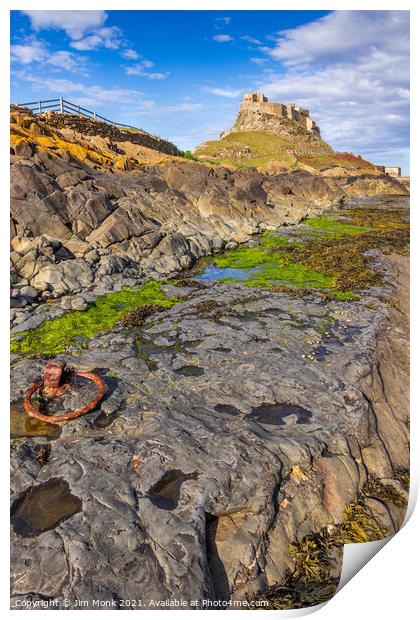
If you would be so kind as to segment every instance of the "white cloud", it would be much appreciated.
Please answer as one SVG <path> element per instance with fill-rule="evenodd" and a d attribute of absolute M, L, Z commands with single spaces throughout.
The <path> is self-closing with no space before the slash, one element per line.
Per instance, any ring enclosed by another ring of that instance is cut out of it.
<path fill-rule="evenodd" d="M 165 114 L 166 113 L 179 113 L 192 112 L 203 108 L 203 103 L 184 103 L 184 102 L 167 105 L 158 105 L 153 102 L 147 102 L 150 104 L 147 106 L 142 106 L 142 108 L 133 113 L 133 116 L 142 116 L 153 115 L 159 113 Z"/>
<path fill-rule="evenodd" d="M 65 71 L 75 73 L 82 73 L 87 76 L 84 59 L 79 56 L 68 51 L 62 50 L 63 51 L 52 52 L 48 58 L 45 62 L 53 67 L 58 71 Z"/>
<path fill-rule="evenodd" d="M 80 51 L 89 51 L 104 47 L 108 49 L 117 49 L 121 46 L 123 42 L 121 29 L 115 26 L 109 27 L 103 26 L 108 16 L 105 11 L 91 11 L 87 10 L 75 11 L 57 10 L 59 11 L 48 11 L 31 10 L 33 11 L 21 11 L 30 18 L 32 27 L 37 31 L 47 29 L 56 29 L 65 31 L 70 40 L 70 45 L 74 48 Z"/>
<path fill-rule="evenodd" d="M 272 74 L 258 85 L 258 89 L 266 93 L 271 99 L 285 103 L 291 101 L 310 109 L 311 114 L 320 125 L 323 137 L 338 150 L 351 151 L 392 163 L 396 156 L 408 148 L 409 36 L 408 11 L 337 11 L 311 23 L 281 33 L 276 46 L 265 51 L 273 58 L 280 60 L 287 70 L 279 75 Z"/>
<path fill-rule="evenodd" d="M 11 61 L 24 65 L 28 65 L 34 63 L 40 63 L 51 66 L 55 71 L 64 71 L 76 73 L 82 73 L 86 74 L 85 63 L 85 59 L 82 57 L 66 50 L 62 50 L 51 52 L 43 42 L 33 38 L 24 44 L 14 45 L 11 46 Z"/>
<path fill-rule="evenodd" d="M 222 17 L 218 17 L 214 19 L 214 24 L 216 29 L 220 29 L 221 26 L 227 25 L 231 22 L 232 18 L 229 16 L 224 16 Z"/>
<path fill-rule="evenodd" d="M 33 62 L 40 62 L 44 60 L 47 54 L 45 45 L 36 39 L 33 39 L 24 44 L 11 45 L 10 51 L 11 55 L 11 62 L 18 62 L 25 65 L 31 64 Z"/>
<path fill-rule="evenodd" d="M 250 61 L 258 65 L 263 65 L 269 62 L 267 58 L 259 57 L 252 57 L 251 56 Z"/>
<path fill-rule="evenodd" d="M 144 77 L 148 79 L 155 80 L 161 80 L 165 79 L 169 76 L 169 72 L 161 73 L 163 72 L 151 72 L 147 70 L 154 66 L 153 62 L 147 59 L 143 59 L 138 63 L 125 67 L 125 71 L 126 75 L 131 76 Z"/>
<path fill-rule="evenodd" d="M 242 91 L 237 89 L 223 88 L 215 88 L 205 87 L 203 90 L 208 93 L 218 96 L 230 98 L 234 98 L 239 97 L 242 93 Z"/>
<path fill-rule="evenodd" d="M 148 79 L 157 80 L 163 80 L 167 78 L 169 76 L 169 72 L 164 73 L 158 72 L 154 72 L 146 74 L 146 76 Z"/>
<path fill-rule="evenodd" d="M 398 53 L 402 50 L 408 53 L 409 45 L 408 29 L 409 25 L 409 11 L 356 11 L 336 11 L 311 23 L 305 24 L 293 30 L 286 30 L 279 32 L 280 37 L 275 48 L 271 50 L 271 55 L 280 60 L 286 65 L 293 66 L 309 63 L 339 62 L 343 60 L 348 63 L 351 55 L 353 61 L 362 59 L 378 46 Z"/>
<path fill-rule="evenodd" d="M 126 49 L 121 52 L 121 55 L 125 58 L 131 60 L 136 60 L 140 58 L 140 56 L 135 50 L 131 49 Z"/>
<path fill-rule="evenodd" d="M 83 105 L 90 105 L 111 102 L 121 103 L 122 102 L 138 102 L 144 94 L 140 91 L 117 87 L 109 88 L 93 84 L 88 85 L 82 82 L 77 82 L 67 79 L 39 76 L 29 73 L 22 73 L 17 76 L 31 83 L 36 90 L 48 91 L 56 96 L 73 96 L 77 97 L 76 103 Z"/>
<path fill-rule="evenodd" d="M 220 34 L 213 36 L 213 40 L 217 42 L 228 42 L 233 40 L 233 37 L 227 34 Z"/>
<path fill-rule="evenodd" d="M 97 29 L 94 33 L 87 36 L 81 39 L 73 41 L 69 44 L 74 48 L 83 51 L 95 50 L 100 47 L 104 47 L 108 49 L 118 49 L 122 43 L 122 32 L 119 28 L 114 26 L 115 27 L 109 27 Z"/>
<path fill-rule="evenodd" d="M 245 35 L 241 37 L 241 39 L 246 41 L 255 45 L 260 45 L 262 44 L 261 41 L 253 37 L 248 35 Z"/>
<path fill-rule="evenodd" d="M 21 12 L 30 18 L 32 26 L 35 30 L 50 29 L 52 28 L 64 30 L 71 39 L 79 39 L 83 37 L 86 32 L 99 27 L 106 21 L 107 15 L 105 11 L 77 10 L 25 10 Z"/>

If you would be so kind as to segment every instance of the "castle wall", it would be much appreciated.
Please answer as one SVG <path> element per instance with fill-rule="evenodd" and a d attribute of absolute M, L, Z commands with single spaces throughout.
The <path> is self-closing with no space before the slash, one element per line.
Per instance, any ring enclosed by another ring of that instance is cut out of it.
<path fill-rule="evenodd" d="M 262 93 L 245 93 L 240 110 L 245 111 L 259 112 L 276 116 L 283 118 L 288 118 L 296 122 L 307 130 L 320 136 L 320 132 L 319 128 L 310 116 L 310 110 L 298 107 L 293 102 L 286 105 L 281 103 L 269 102 L 266 96 Z"/>
<path fill-rule="evenodd" d="M 253 114 L 258 113 L 262 114 L 272 117 L 272 122 L 276 124 L 276 118 L 288 118 L 297 123 L 305 129 L 321 138 L 320 131 L 314 120 L 310 118 L 310 110 L 298 107 L 294 103 L 284 104 L 276 102 L 269 102 L 267 97 L 263 93 L 253 92 L 249 92 L 244 95 L 240 110 L 233 128 L 225 131 L 220 134 L 221 138 L 227 135 L 233 131 L 247 131 L 250 127 L 267 126 L 267 117 L 258 117 L 258 114 L 252 117 Z"/>

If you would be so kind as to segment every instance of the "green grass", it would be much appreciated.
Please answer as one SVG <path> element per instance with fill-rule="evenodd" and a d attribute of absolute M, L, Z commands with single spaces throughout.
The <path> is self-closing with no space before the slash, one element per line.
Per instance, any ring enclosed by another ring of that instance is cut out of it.
<path fill-rule="evenodd" d="M 293 140 L 283 137 L 273 135 L 262 132 L 249 132 L 235 132 L 219 140 L 206 142 L 195 150 L 194 154 L 200 158 L 208 158 L 242 167 L 262 167 L 271 162 L 275 162 L 289 169 L 296 166 L 296 158 L 293 154 L 287 153 L 287 149 L 294 149 L 299 148 Z M 307 142 L 305 147 L 308 148 Z"/>
<path fill-rule="evenodd" d="M 155 281 L 151 281 L 134 290 L 126 288 L 120 291 L 97 297 L 95 302 L 87 310 L 69 312 L 62 316 L 44 322 L 35 329 L 19 333 L 12 337 L 11 348 L 12 353 L 36 355 L 51 355 L 64 352 L 76 337 L 83 338 L 91 338 L 99 333 L 111 330 L 122 317 L 126 311 L 150 304 L 154 304 L 167 308 L 172 307 L 178 300 L 174 298 L 167 298 L 161 288 L 160 284 Z"/>
<path fill-rule="evenodd" d="M 190 160 L 197 161 L 198 161 L 198 158 L 193 154 L 191 150 L 186 150 L 184 151 L 180 151 L 180 156 Z"/>
<path fill-rule="evenodd" d="M 360 174 L 361 171 L 371 172 L 376 169 L 370 162 L 354 157 L 349 157 L 339 153 L 327 152 L 331 147 L 316 135 L 310 133 L 294 122 L 283 118 L 283 130 L 281 134 L 276 135 L 260 131 L 239 131 L 233 132 L 218 140 L 205 142 L 197 147 L 194 153 L 201 160 L 208 160 L 219 163 L 228 163 L 240 168 L 251 167 L 263 168 L 271 162 L 290 170 L 307 166 L 320 170 L 337 166 Z M 290 150 L 313 150 L 318 152 L 314 154 L 298 155 L 287 152 Z"/>

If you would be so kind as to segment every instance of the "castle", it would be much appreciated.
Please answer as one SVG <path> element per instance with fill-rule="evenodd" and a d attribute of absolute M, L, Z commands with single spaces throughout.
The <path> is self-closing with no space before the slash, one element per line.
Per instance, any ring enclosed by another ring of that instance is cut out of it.
<path fill-rule="evenodd" d="M 252 92 L 254 93 L 245 93 L 241 108 L 248 110 L 257 111 L 293 120 L 312 133 L 316 133 L 320 137 L 320 130 L 314 120 L 310 118 L 310 113 L 308 109 L 301 108 L 292 103 L 285 105 L 281 103 L 273 103 L 269 102 L 267 97 L 262 93 Z"/>
<path fill-rule="evenodd" d="M 287 118 L 294 121 L 311 133 L 316 134 L 316 136 L 321 137 L 320 130 L 318 126 L 311 117 L 308 109 L 301 108 L 292 103 L 286 104 L 269 102 L 267 97 L 262 93 L 253 92 L 249 93 L 245 93 L 243 99 L 237 121 L 233 129 L 240 130 L 246 130 L 246 127 L 240 127 L 238 122 L 252 114 L 258 113 L 277 118 Z M 229 130 L 220 135 L 222 137 L 233 131 Z"/>

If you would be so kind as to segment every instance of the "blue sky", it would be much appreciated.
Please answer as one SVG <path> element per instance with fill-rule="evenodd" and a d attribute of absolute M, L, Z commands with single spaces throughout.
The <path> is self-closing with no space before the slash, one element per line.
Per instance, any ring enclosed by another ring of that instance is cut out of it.
<path fill-rule="evenodd" d="M 49 11 L 11 11 L 11 101 L 18 102 L 62 96 L 117 121 L 138 126 L 175 142 L 180 148 L 191 149 L 202 141 L 217 138 L 220 132 L 232 125 L 243 93 L 250 90 L 261 90 L 272 100 L 309 107 L 325 138 L 335 149 L 360 153 L 376 163 L 401 165 L 408 173 L 409 119 L 409 11 Z"/>

